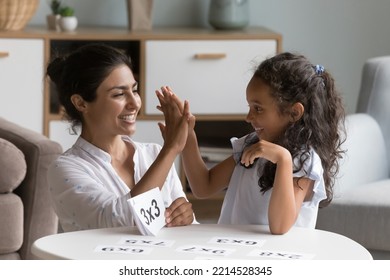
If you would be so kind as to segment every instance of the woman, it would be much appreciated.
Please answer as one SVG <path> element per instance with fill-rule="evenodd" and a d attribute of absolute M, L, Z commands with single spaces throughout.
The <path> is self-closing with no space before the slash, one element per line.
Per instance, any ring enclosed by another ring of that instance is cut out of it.
<path fill-rule="evenodd" d="M 91 44 L 80 48 L 67 56 L 55 58 L 48 66 L 47 74 L 56 86 L 61 104 L 74 130 L 81 125 L 81 133 L 75 144 L 52 164 L 48 172 L 48 178 L 55 209 L 64 232 L 87 229 L 135 225 L 128 200 L 133 197 L 156 187 L 160 188 L 166 209 L 165 216 L 167 226 L 189 225 L 195 220 L 191 205 L 186 198 L 173 164 L 174 160 L 184 147 L 188 131 L 188 115 L 179 120 L 175 119 L 170 120 L 167 113 L 168 124 L 164 137 L 165 141 L 163 147 L 156 144 L 135 143 L 130 137 L 136 131 L 136 118 L 142 104 L 138 91 L 138 84 L 131 69 L 131 61 L 126 54 L 115 48 L 101 44 Z"/>

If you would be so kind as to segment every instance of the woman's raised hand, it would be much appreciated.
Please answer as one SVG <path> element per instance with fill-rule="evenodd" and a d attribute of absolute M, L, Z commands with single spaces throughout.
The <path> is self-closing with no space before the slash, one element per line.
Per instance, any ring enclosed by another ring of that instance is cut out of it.
<path fill-rule="evenodd" d="M 182 151 L 184 147 L 186 142 L 189 129 L 193 129 L 195 121 L 192 115 L 189 110 L 189 105 L 187 101 L 182 102 L 173 92 L 170 87 L 164 86 L 160 90 L 156 90 L 156 94 L 160 104 L 157 109 L 163 112 L 165 120 L 165 124 L 159 122 L 159 126 L 164 140 L 164 146 L 173 147 L 171 148 L 177 149 L 178 153 Z"/>

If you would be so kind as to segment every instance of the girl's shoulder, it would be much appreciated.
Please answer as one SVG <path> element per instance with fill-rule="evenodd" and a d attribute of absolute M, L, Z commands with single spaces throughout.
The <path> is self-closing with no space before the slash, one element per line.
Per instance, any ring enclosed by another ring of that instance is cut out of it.
<path fill-rule="evenodd" d="M 246 146 L 254 143 L 258 141 L 258 138 L 255 132 L 248 134 L 241 137 L 240 138 L 236 137 L 232 137 L 230 140 L 233 150 L 233 156 L 235 161 L 238 162 L 242 152 Z"/>
<path fill-rule="evenodd" d="M 323 169 L 320 157 L 319 156 L 316 151 L 312 148 L 311 147 L 308 151 L 304 151 L 302 150 L 300 154 L 294 158 L 294 175 L 297 176 L 301 176 L 308 177 L 312 179 L 317 180 L 321 177 L 323 173 Z"/>
<path fill-rule="evenodd" d="M 255 131 L 239 138 L 237 137 L 233 137 L 230 139 L 231 145 L 232 143 L 233 148 L 238 147 L 244 147 L 247 145 L 249 145 L 255 143 L 259 141 L 259 139 Z"/>

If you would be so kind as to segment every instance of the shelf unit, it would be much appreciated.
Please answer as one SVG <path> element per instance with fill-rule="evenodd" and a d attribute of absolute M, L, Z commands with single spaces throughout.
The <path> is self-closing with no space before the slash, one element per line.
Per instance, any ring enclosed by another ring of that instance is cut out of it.
<path fill-rule="evenodd" d="M 45 70 L 47 64 L 57 52 L 64 53 L 87 43 L 104 42 L 126 50 L 132 58 L 134 66 L 133 70 L 140 86 L 140 93 L 143 104 L 138 117 L 139 129 L 142 133 L 140 140 L 145 140 L 144 134 L 151 131 L 150 126 L 163 118 L 154 108 L 158 104 L 153 91 L 163 85 L 170 85 L 181 98 L 190 100 L 192 114 L 196 115 L 199 141 L 200 145 L 228 147 L 230 136 L 238 136 L 246 131 L 245 118 L 247 107 L 245 99 L 245 87 L 251 76 L 253 66 L 260 61 L 281 51 L 282 36 L 274 31 L 261 27 L 250 27 L 243 30 L 222 31 L 211 29 L 189 28 L 158 28 L 148 31 L 132 31 L 125 28 L 102 28 L 98 27 L 80 28 L 73 32 L 62 32 L 50 31 L 43 27 L 29 27 L 21 31 L 0 31 L 0 38 L 17 39 L 37 39 L 43 42 L 43 60 L 39 66 Z M 42 133 L 61 143 L 65 149 L 75 140 L 75 136 L 70 136 L 65 128 L 60 108 L 53 88 L 47 80 L 44 71 L 41 75 L 43 86 L 42 102 L 43 112 L 39 117 L 42 127 Z M 199 201 L 191 196 L 183 173 L 179 165 L 181 177 L 187 193 L 195 208 L 210 209 L 207 205 L 220 207 L 223 195 L 214 199 Z M 151 133 L 150 138 L 145 138 L 151 142 L 161 143 L 161 139 L 156 138 L 159 133 Z M 205 213 L 206 216 L 215 218 L 218 214 L 214 208 L 211 213 Z M 0 52 L 7 53 L 2 48 L 0 40 Z"/>

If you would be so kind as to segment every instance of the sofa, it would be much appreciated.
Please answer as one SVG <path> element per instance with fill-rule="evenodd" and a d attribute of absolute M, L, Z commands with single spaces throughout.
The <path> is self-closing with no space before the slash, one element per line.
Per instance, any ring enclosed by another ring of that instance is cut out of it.
<path fill-rule="evenodd" d="M 334 199 L 330 205 L 319 210 L 316 228 L 334 232 L 344 235 L 358 242 L 370 251 L 374 259 L 390 259 L 390 56 L 383 57 L 377 57 L 367 60 L 363 67 L 361 84 L 356 113 L 348 115 L 346 119 L 346 142 L 342 145 L 346 151 L 346 156 L 340 163 L 340 174 L 336 181 Z"/>
<path fill-rule="evenodd" d="M 58 220 L 50 202 L 49 192 L 46 173 L 49 164 L 62 152 L 62 148 L 59 144 L 36 132 L 20 126 L 5 119 L 0 117 L 0 226 L 0 260 L 35 259 L 30 250 L 32 243 L 37 239 L 44 236 L 57 233 L 58 224 Z"/>

